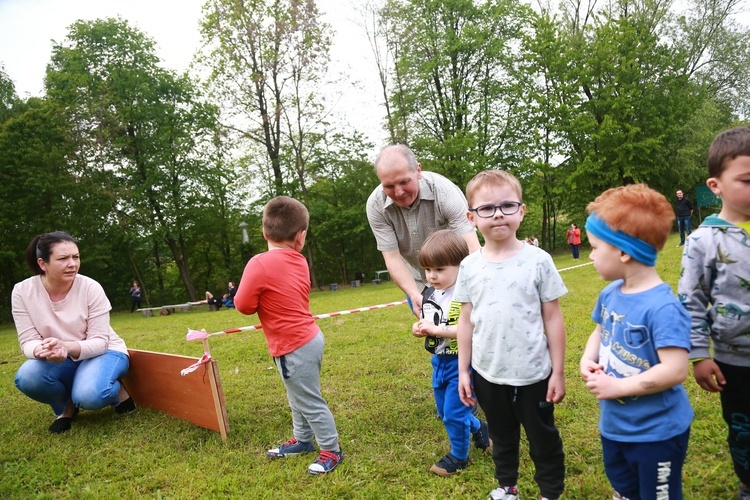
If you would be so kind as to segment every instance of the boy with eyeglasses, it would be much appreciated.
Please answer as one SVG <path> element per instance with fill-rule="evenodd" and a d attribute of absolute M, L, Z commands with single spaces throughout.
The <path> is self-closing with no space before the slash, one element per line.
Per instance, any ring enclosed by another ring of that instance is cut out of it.
<path fill-rule="evenodd" d="M 472 406 L 478 402 L 486 416 L 493 447 L 493 459 L 498 487 L 490 493 L 490 499 L 516 500 L 518 495 L 517 481 L 519 464 L 520 428 L 522 424 L 529 442 L 530 455 L 536 467 L 535 478 L 543 499 L 557 499 L 564 490 L 564 452 L 559 432 L 554 423 L 554 404 L 561 402 L 565 394 L 564 376 L 565 332 L 559 299 L 567 290 L 549 254 L 537 247 L 519 240 L 516 234 L 525 213 L 520 182 L 511 174 L 497 169 L 478 173 L 467 185 L 466 191 L 469 207 L 468 218 L 484 235 L 485 246 L 462 260 L 452 300 L 461 303 L 457 334 L 459 359 L 459 396 L 465 405 Z"/>

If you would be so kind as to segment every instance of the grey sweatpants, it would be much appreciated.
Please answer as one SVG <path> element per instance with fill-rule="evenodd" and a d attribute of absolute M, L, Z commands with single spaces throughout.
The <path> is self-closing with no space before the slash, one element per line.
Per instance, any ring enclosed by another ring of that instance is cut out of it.
<path fill-rule="evenodd" d="M 294 351 L 280 357 L 273 358 L 286 387 L 288 400 L 292 413 L 294 437 L 299 441 L 310 442 L 315 438 L 321 451 L 339 451 L 339 439 L 333 416 L 321 394 L 320 381 L 320 374 L 325 340 L 321 331 L 312 340 Z"/>

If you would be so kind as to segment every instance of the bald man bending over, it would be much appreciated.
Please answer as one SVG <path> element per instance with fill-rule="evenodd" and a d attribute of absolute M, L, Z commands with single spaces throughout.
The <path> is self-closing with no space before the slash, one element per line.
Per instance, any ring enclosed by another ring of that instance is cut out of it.
<path fill-rule="evenodd" d="M 390 276 L 409 298 L 415 315 L 420 318 L 422 299 L 421 292 L 427 284 L 424 273 L 418 262 L 418 253 L 424 241 L 432 232 L 442 229 L 449 229 L 465 237 L 471 254 L 480 248 L 475 229 L 467 218 L 468 205 L 463 192 L 447 178 L 432 172 L 423 172 L 412 151 L 406 145 L 393 145 L 382 149 L 375 162 L 375 169 L 381 183 L 370 196 L 367 203 L 368 220 L 377 242 L 377 247 L 382 253 Z"/>

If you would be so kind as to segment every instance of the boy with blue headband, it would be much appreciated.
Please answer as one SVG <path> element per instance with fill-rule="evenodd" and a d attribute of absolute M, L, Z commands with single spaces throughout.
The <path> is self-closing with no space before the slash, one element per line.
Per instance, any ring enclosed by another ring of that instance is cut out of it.
<path fill-rule="evenodd" d="M 710 147 L 708 157 L 709 177 L 706 183 L 710 190 L 723 199 L 720 214 L 707 217 L 687 239 L 682 258 L 682 271 L 678 286 L 679 296 L 692 320 L 690 357 L 696 382 L 705 390 L 712 393 L 719 392 L 723 416 L 728 428 L 728 441 L 735 473 L 739 479 L 739 500 L 750 500 L 750 441 L 747 437 L 750 428 L 750 298 L 750 127 L 744 126 L 726 131 L 717 136 Z"/>
<path fill-rule="evenodd" d="M 592 316 L 597 325 L 588 340 L 580 364 L 581 374 L 589 390 L 600 402 L 600 429 L 605 471 L 614 491 L 614 498 L 634 500 L 657 498 L 682 499 L 682 468 L 686 455 L 693 412 L 683 385 L 689 371 L 690 329 L 689 317 L 666 283 L 661 280 L 654 267 L 657 255 L 667 241 L 675 216 L 671 205 L 664 196 L 642 184 L 608 189 L 587 206 L 589 216 L 585 226 L 592 249 L 590 257 L 602 278 L 612 282 L 601 292 Z"/>

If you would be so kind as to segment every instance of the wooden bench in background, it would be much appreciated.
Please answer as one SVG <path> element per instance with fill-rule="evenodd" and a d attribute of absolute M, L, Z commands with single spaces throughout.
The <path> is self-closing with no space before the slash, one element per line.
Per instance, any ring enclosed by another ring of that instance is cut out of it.
<path fill-rule="evenodd" d="M 185 312 L 189 311 L 194 307 L 200 305 L 207 305 L 196 302 L 190 302 L 182 304 L 167 305 L 159 307 L 143 308 L 136 309 L 142 313 L 144 317 L 149 317 L 153 316 L 155 310 L 160 312 L 162 311 L 168 311 L 164 314 L 170 314 L 174 313 L 178 310 Z"/>
<path fill-rule="evenodd" d="M 141 308 L 137 309 L 138 311 L 142 313 L 144 317 L 149 317 L 153 316 L 153 311 L 161 311 L 161 307 L 154 307 L 152 308 Z"/>

